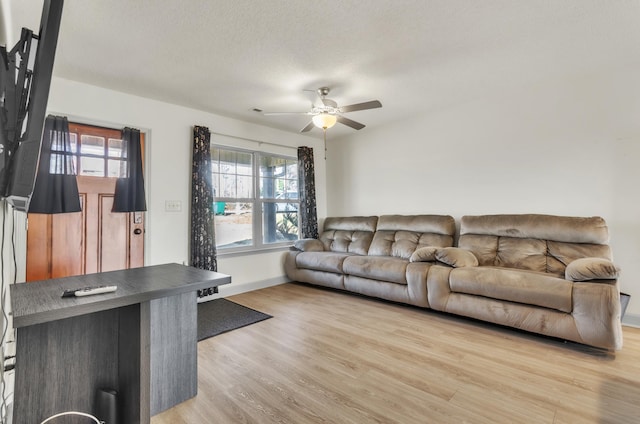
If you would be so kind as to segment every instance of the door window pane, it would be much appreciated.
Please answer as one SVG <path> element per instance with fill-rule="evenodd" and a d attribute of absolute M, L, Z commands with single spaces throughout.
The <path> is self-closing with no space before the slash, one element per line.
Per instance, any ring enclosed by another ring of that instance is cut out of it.
<path fill-rule="evenodd" d="M 123 160 L 118 160 L 108 159 L 108 177 L 122 178 L 127 177 L 127 162 Z"/>
<path fill-rule="evenodd" d="M 108 141 L 108 156 L 113 158 L 114 157 L 118 158 L 126 156 L 124 154 L 124 144 L 123 140 L 109 138 Z"/>
<path fill-rule="evenodd" d="M 78 152 L 77 151 L 77 134 L 75 133 L 70 133 L 70 139 L 71 151 L 74 153 Z"/>
<path fill-rule="evenodd" d="M 81 156 L 80 159 L 81 168 L 80 171 L 80 175 L 89 176 L 105 177 L 104 164 L 104 159 L 100 158 L 97 158 Z"/>
<path fill-rule="evenodd" d="M 81 147 L 80 154 L 89 154 L 93 155 L 104 156 L 105 142 L 104 137 L 93 136 L 89 135 L 81 135 Z"/>

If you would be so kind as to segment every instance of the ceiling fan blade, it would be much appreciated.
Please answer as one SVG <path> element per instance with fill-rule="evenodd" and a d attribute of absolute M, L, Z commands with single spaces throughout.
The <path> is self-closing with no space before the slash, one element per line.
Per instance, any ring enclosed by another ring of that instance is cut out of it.
<path fill-rule="evenodd" d="M 355 104 L 344 106 L 339 108 L 340 112 L 344 113 L 349 112 L 378 108 L 382 107 L 381 101 L 376 100 Z"/>
<path fill-rule="evenodd" d="M 309 115 L 312 113 L 310 112 L 266 112 L 262 114 L 265 116 L 284 115 Z"/>
<path fill-rule="evenodd" d="M 337 108 L 337 103 L 333 100 L 325 98 L 321 98 L 321 100 L 324 106 L 332 107 L 333 108 Z"/>
<path fill-rule="evenodd" d="M 309 124 L 299 131 L 302 133 L 307 132 L 314 128 L 315 126 L 312 120 Z"/>
<path fill-rule="evenodd" d="M 359 130 L 365 127 L 365 125 L 347 118 L 343 116 L 339 115 L 337 115 L 337 121 L 354 129 Z"/>

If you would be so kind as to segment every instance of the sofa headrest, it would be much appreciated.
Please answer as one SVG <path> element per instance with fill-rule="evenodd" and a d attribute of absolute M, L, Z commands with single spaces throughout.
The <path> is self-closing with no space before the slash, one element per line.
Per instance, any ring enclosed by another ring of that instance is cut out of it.
<path fill-rule="evenodd" d="M 355 231 L 363 231 L 374 232 L 376 229 L 376 225 L 378 221 L 378 216 L 369 216 L 367 217 L 327 217 L 324 222 L 324 231 L 334 230 Z"/>
<path fill-rule="evenodd" d="M 460 236 L 470 234 L 548 240 L 571 243 L 608 244 L 609 240 L 608 226 L 602 217 L 574 217 L 532 214 L 524 214 L 520 215 L 497 215 L 463 216 L 461 220 Z"/>
<path fill-rule="evenodd" d="M 430 233 L 454 236 L 455 232 L 455 221 L 453 217 L 444 215 L 384 215 L 379 218 L 376 231 L 410 231 L 418 233 Z"/>
<path fill-rule="evenodd" d="M 386 215 L 380 217 L 368 254 L 375 256 L 391 256 L 409 259 L 417 248 L 428 246 L 448 247 L 453 245 L 453 237 L 455 233 L 455 222 L 452 216 L 434 215 Z"/>

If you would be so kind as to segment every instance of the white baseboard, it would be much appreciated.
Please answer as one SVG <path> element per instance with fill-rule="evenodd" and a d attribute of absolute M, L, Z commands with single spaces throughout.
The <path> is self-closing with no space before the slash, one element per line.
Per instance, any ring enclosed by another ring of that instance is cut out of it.
<path fill-rule="evenodd" d="M 626 313 L 622 321 L 622 325 L 633 327 L 640 328 L 640 315 L 638 315 Z"/>
<path fill-rule="evenodd" d="M 232 283 L 227 285 L 220 286 L 218 294 L 206 296 L 198 299 L 198 303 L 225 297 L 274 286 L 290 282 L 291 280 L 284 276 L 241 284 L 236 284 Z"/>

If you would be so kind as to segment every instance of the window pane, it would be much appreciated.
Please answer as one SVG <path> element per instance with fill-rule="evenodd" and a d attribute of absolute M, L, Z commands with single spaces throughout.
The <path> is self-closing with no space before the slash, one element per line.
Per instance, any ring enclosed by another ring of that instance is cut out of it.
<path fill-rule="evenodd" d="M 227 150 L 219 150 L 220 161 L 219 159 L 220 171 L 221 173 L 225 173 L 236 174 L 236 152 Z"/>
<path fill-rule="evenodd" d="M 220 175 L 216 173 L 212 173 L 212 181 L 213 193 L 214 197 L 217 197 L 221 196 L 220 185 Z"/>
<path fill-rule="evenodd" d="M 214 148 L 211 149 L 211 156 L 212 172 L 220 172 L 219 165 L 219 149 L 218 149 L 214 147 Z"/>
<path fill-rule="evenodd" d="M 254 196 L 253 183 L 253 154 L 251 153 L 228 150 L 216 148 L 212 148 L 212 183 L 215 190 L 215 196 L 222 198 L 229 198 L 248 199 Z"/>
<path fill-rule="evenodd" d="M 108 177 L 115 177 L 119 178 L 127 176 L 127 165 L 126 161 L 122 160 L 108 160 Z"/>
<path fill-rule="evenodd" d="M 249 203 L 236 203 L 214 202 L 214 212 L 217 214 L 214 220 L 216 239 L 216 246 L 221 249 L 248 246 L 253 245 L 252 224 L 253 216 L 252 205 Z"/>
<path fill-rule="evenodd" d="M 263 243 L 268 244 L 277 243 L 295 240 L 299 239 L 298 232 L 298 218 L 297 205 L 293 204 L 264 202 L 263 205 Z M 291 206 L 291 210 L 286 209 Z"/>
<path fill-rule="evenodd" d="M 268 156 L 260 156 L 260 176 L 271 177 L 284 176 L 286 167 L 286 159 L 278 157 Z"/>
<path fill-rule="evenodd" d="M 237 177 L 237 198 L 252 198 L 252 176 L 241 176 L 241 175 Z"/>
<path fill-rule="evenodd" d="M 113 157 L 125 157 L 124 152 L 124 144 L 126 144 L 122 141 L 124 140 L 108 138 L 108 148 L 109 146 L 108 156 Z"/>
<path fill-rule="evenodd" d="M 253 165 L 252 154 L 243 152 L 237 152 L 237 170 L 236 172 L 240 175 L 253 175 Z"/>
<path fill-rule="evenodd" d="M 77 134 L 75 133 L 70 133 L 70 137 L 71 151 L 74 153 L 78 152 L 77 151 Z"/>
<path fill-rule="evenodd" d="M 88 154 L 104 156 L 105 150 L 105 141 L 104 137 L 93 136 L 89 135 L 81 135 L 81 147 L 80 154 Z"/>
<path fill-rule="evenodd" d="M 60 133 L 56 131 L 52 131 L 50 132 L 51 144 L 51 150 L 54 151 L 63 151 L 64 149 L 63 141 L 63 137 L 57 137 Z"/>
<path fill-rule="evenodd" d="M 80 173 L 79 175 L 104 177 L 104 159 L 99 158 L 85 157 L 80 157 L 81 167 Z"/>
<path fill-rule="evenodd" d="M 260 156 L 260 196 L 264 199 L 297 199 L 298 181 L 297 164 L 297 160 L 292 158 L 285 158 L 269 156 Z"/>
<path fill-rule="evenodd" d="M 275 179 L 271 178 L 260 178 L 260 197 L 268 199 L 275 199 L 277 194 L 277 184 Z"/>
<path fill-rule="evenodd" d="M 50 166 L 49 173 L 52 174 L 65 174 L 64 165 L 65 162 L 64 155 L 60 154 L 52 153 L 50 157 Z"/>
<path fill-rule="evenodd" d="M 284 198 L 289 199 L 298 199 L 298 181 L 296 180 L 286 180 L 285 183 L 285 194 Z"/>
<path fill-rule="evenodd" d="M 275 181 L 276 187 L 276 198 L 286 198 L 285 187 L 285 180 L 281 178 L 279 178 Z"/>
<path fill-rule="evenodd" d="M 236 178 L 234 174 L 228 175 L 223 174 L 221 177 L 221 181 L 220 192 L 219 197 L 224 197 L 233 198 L 237 197 L 236 194 L 237 193 L 236 188 Z"/>
<path fill-rule="evenodd" d="M 286 178 L 292 179 L 296 179 L 297 181 L 298 173 L 298 167 L 297 160 L 289 160 L 287 161 L 286 170 Z"/>
<path fill-rule="evenodd" d="M 297 212 L 298 210 L 298 203 L 291 203 L 277 202 L 276 205 L 276 210 L 280 213 L 294 211 L 292 212 Z"/>

